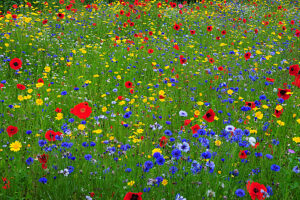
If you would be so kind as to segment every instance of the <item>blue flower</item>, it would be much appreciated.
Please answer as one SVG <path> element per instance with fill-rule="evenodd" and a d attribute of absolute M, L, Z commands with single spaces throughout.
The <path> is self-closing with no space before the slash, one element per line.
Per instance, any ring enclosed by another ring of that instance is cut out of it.
<path fill-rule="evenodd" d="M 205 159 L 210 159 L 211 157 L 211 153 L 208 151 L 204 152 L 200 155 Z"/>
<path fill-rule="evenodd" d="M 264 155 L 269 159 L 273 159 L 273 156 L 269 154 Z"/>
<path fill-rule="evenodd" d="M 172 136 L 172 132 L 169 130 L 165 130 L 165 132 L 164 133 L 168 136 Z"/>
<path fill-rule="evenodd" d="M 272 165 L 271 166 L 271 170 L 276 172 L 280 171 L 280 166 L 275 164 L 274 164 Z"/>
<path fill-rule="evenodd" d="M 85 159 L 89 161 L 90 159 L 91 161 L 92 156 L 89 154 L 88 154 L 84 156 Z"/>
<path fill-rule="evenodd" d="M 182 155 L 181 156 L 181 151 L 178 149 L 174 149 L 171 154 L 172 154 L 173 157 L 177 159 L 179 159 Z"/>
<path fill-rule="evenodd" d="M 165 159 L 161 156 L 156 159 L 156 163 L 159 165 L 164 165 L 165 161 Z"/>
<path fill-rule="evenodd" d="M 48 183 L 47 182 L 47 178 L 43 177 L 39 179 L 39 183 L 40 182 L 44 184 Z"/>
<path fill-rule="evenodd" d="M 242 189 L 237 189 L 235 192 L 235 194 L 239 197 L 244 197 L 245 195 L 245 191 Z"/>
<path fill-rule="evenodd" d="M 26 161 L 27 166 L 28 165 L 31 165 L 34 161 L 35 160 L 31 157 L 29 157 Z"/>

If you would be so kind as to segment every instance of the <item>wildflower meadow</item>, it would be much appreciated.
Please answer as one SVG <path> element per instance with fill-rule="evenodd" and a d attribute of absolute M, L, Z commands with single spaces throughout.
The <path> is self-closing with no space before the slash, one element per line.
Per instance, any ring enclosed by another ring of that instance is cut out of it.
<path fill-rule="evenodd" d="M 300 148 L 300 23 L 299 0 L 204 0 L 173 2 L 169 0 L 101 1 L 76 0 L 2 1 L 7 3 L 0 6 L 0 200 L 64 200 L 68 199 L 107 200 L 236 200 L 262 200 L 266 199 L 283 200 L 300 199 L 300 178 L 299 174 Z"/>

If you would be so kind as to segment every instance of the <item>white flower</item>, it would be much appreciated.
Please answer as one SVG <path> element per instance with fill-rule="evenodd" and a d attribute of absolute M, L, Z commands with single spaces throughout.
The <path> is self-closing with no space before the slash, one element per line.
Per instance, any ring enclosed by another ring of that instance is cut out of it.
<path fill-rule="evenodd" d="M 225 131 L 229 132 L 233 132 L 235 128 L 235 127 L 231 125 L 227 125 L 225 128 Z"/>
<path fill-rule="evenodd" d="M 255 146 L 256 142 L 256 139 L 253 137 L 249 137 L 248 142 L 249 142 L 251 146 Z"/>
<path fill-rule="evenodd" d="M 181 111 L 183 110 L 179 111 L 179 116 L 183 117 L 187 117 L 188 115 L 186 111 Z"/>

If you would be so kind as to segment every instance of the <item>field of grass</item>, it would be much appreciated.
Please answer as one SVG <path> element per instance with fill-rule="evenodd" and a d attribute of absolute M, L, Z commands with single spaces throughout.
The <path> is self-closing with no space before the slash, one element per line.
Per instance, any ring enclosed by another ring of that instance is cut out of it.
<path fill-rule="evenodd" d="M 98 0 L 90 5 L 80 0 L 49 0 L 16 5 L 0 14 L 0 176 L 0 199 L 59 199 L 170 200 L 235 199 L 300 199 L 299 162 L 300 156 L 300 72 L 299 68 L 300 48 L 300 18 L 298 1 L 227 1 L 204 0 L 193 3 L 160 1 L 113 2 L 109 4 Z"/>

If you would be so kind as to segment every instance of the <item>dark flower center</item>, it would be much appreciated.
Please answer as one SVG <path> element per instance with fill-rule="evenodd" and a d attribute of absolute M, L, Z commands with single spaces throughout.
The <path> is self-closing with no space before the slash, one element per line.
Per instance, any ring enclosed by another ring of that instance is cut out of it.
<path fill-rule="evenodd" d="M 138 198 L 139 196 L 135 194 L 131 194 L 133 195 L 131 196 L 130 200 L 138 200 Z"/>
<path fill-rule="evenodd" d="M 208 118 L 212 116 L 210 113 L 207 113 L 206 116 Z"/>
<path fill-rule="evenodd" d="M 248 106 L 251 106 L 251 103 L 248 103 Z"/>
<path fill-rule="evenodd" d="M 255 187 L 253 191 L 256 193 L 258 193 L 260 191 L 256 188 Z"/>
<path fill-rule="evenodd" d="M 286 91 L 285 90 L 281 90 L 280 93 L 281 95 L 285 95 L 286 93 Z"/>
<path fill-rule="evenodd" d="M 14 66 L 18 66 L 20 64 L 18 62 L 14 62 L 13 64 Z"/>

